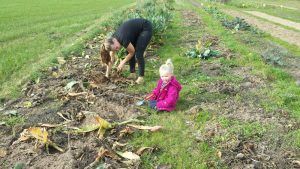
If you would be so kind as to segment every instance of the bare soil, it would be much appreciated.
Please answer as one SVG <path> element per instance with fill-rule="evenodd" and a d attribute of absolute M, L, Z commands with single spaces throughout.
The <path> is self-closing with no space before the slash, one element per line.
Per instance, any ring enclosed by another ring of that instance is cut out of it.
<path fill-rule="evenodd" d="M 4 108 L 1 112 L 1 116 L 10 111 L 16 111 L 18 115 L 26 119 L 24 124 L 15 126 L 13 128 L 1 126 L 0 131 L 0 149 L 5 155 L 0 157 L 0 162 L 1 168 L 12 168 L 17 164 L 27 166 L 24 168 L 51 168 L 55 169 L 59 168 L 63 169 L 86 168 L 96 159 L 100 146 L 114 155 L 106 156 L 100 161 L 105 168 L 139 168 L 139 162 L 131 163 L 121 162 L 126 160 L 116 155 L 114 151 L 135 151 L 135 148 L 126 146 L 122 147 L 114 146 L 118 143 L 126 143 L 128 136 L 136 130 L 124 125 L 118 126 L 107 131 L 103 139 L 99 139 L 96 132 L 84 134 L 69 134 L 68 129 L 81 126 L 90 123 L 91 114 L 97 115 L 110 122 L 120 122 L 130 119 L 134 119 L 143 115 L 143 111 L 134 106 L 136 102 L 140 99 L 139 95 L 126 93 L 125 87 L 134 86 L 134 81 L 126 78 L 114 71 L 109 79 L 104 76 L 105 66 L 101 65 L 98 54 L 100 38 L 99 37 L 87 43 L 83 56 L 70 56 L 66 63 L 56 66 L 51 67 L 43 72 L 42 77 L 37 80 L 28 82 L 23 89 L 23 96 L 14 100 L 7 100 Z M 48 155 L 43 146 L 35 148 L 35 143 L 33 139 L 28 141 L 13 143 L 20 137 L 20 133 L 25 129 L 36 126 L 41 126 L 45 124 L 57 125 L 57 127 L 45 127 L 50 134 L 49 139 L 63 148 L 66 151 L 62 153 L 50 147 L 50 152 Z M 73 85 L 68 87 L 69 82 L 77 82 Z"/>

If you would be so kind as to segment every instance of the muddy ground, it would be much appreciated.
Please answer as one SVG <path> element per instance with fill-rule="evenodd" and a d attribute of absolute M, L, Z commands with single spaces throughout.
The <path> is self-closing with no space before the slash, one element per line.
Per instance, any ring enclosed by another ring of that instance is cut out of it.
<path fill-rule="evenodd" d="M 70 56 L 68 60 L 58 59 L 60 63 L 44 71 L 42 76 L 38 79 L 28 82 L 23 89 L 23 96 L 15 100 L 7 100 L 1 114 L 16 114 L 25 118 L 25 124 L 15 126 L 13 128 L 1 126 L 0 131 L 0 143 L 1 155 L 0 162 L 1 168 L 11 168 L 17 164 L 27 166 L 24 168 L 51 168 L 55 169 L 60 168 L 85 168 L 94 161 L 97 156 L 100 146 L 107 150 L 114 155 L 108 155 L 103 158 L 102 165 L 108 168 L 138 168 L 139 162 L 121 162 L 126 160 L 115 155 L 115 150 L 123 151 L 136 151 L 133 147 L 117 146 L 120 143 L 125 143 L 128 135 L 134 132 L 133 128 L 123 125 L 114 128 L 107 131 L 103 139 L 99 139 L 96 132 L 92 132 L 84 134 L 68 134 L 68 128 L 75 127 L 79 127 L 86 123 L 92 123 L 93 116 L 97 115 L 110 122 L 120 122 L 130 119 L 135 119 L 142 116 L 143 112 L 134 105 L 140 99 L 139 95 L 126 94 L 125 88 L 135 85 L 133 79 L 128 79 L 114 71 L 109 79 L 104 76 L 105 66 L 101 65 L 98 53 L 99 53 L 100 37 L 98 37 L 87 43 L 83 54 L 79 56 Z M 45 127 L 49 133 L 49 138 L 66 151 L 62 153 L 50 147 L 49 155 L 45 150 L 45 147 L 41 146 L 36 149 L 34 138 L 23 142 L 17 141 L 22 131 L 30 127 L 46 125 L 48 124 L 57 126 Z"/>

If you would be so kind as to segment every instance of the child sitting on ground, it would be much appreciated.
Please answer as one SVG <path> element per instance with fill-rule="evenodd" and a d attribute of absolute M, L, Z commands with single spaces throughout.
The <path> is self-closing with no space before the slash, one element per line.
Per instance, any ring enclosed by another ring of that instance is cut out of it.
<path fill-rule="evenodd" d="M 173 74 L 173 70 L 174 68 L 171 59 L 167 59 L 166 64 L 164 64 L 159 68 L 160 78 L 157 84 L 157 87 L 153 90 L 151 94 L 148 95 L 145 99 L 145 100 L 149 100 L 149 105 L 150 107 L 159 111 L 170 111 L 174 110 L 179 97 L 179 93 L 182 88 L 179 82 L 178 82 Z"/>

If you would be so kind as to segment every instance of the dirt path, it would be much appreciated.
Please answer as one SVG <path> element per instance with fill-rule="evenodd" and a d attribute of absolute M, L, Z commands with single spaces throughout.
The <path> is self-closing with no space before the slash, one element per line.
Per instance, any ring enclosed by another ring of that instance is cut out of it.
<path fill-rule="evenodd" d="M 254 17 L 238 11 L 230 10 L 223 10 L 223 12 L 234 17 L 237 17 L 244 18 L 246 22 L 247 22 L 252 25 L 254 25 L 261 30 L 271 34 L 273 36 L 278 38 L 291 44 L 298 45 L 296 46 L 300 47 L 300 33 L 296 31 L 290 30 L 288 30 L 282 27 L 275 24 L 258 19 Z"/>
<path fill-rule="evenodd" d="M 268 5 L 277 7 L 284 8 L 292 10 L 299 10 L 299 8 L 296 8 L 288 6 L 275 4 L 268 4 Z"/>
<path fill-rule="evenodd" d="M 268 15 L 268 14 L 257 11 L 245 11 L 245 12 L 258 17 L 266 19 L 272 22 L 278 23 L 282 25 L 290 27 L 295 29 L 300 30 L 300 23 L 295 22 L 285 19 L 284 19 L 270 15 Z"/>

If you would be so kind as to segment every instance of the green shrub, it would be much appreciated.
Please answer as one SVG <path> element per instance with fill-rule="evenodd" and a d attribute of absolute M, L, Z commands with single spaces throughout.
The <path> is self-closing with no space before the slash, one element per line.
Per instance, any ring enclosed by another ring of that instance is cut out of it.
<path fill-rule="evenodd" d="M 242 31 L 249 31 L 254 34 L 262 34 L 262 32 L 256 28 L 247 23 L 244 19 L 237 17 L 233 19 L 231 19 L 217 8 L 218 7 L 204 7 L 204 10 L 210 14 L 214 16 L 213 17 L 220 21 L 224 27 L 225 27 L 228 29 L 237 31 L 241 30 Z"/>
<path fill-rule="evenodd" d="M 189 51 L 187 51 L 185 55 L 190 58 L 195 58 L 208 59 L 212 57 L 215 57 L 220 55 L 220 52 L 218 50 L 214 50 L 209 48 L 205 48 L 205 49 L 200 51 L 195 48 L 190 49 Z"/>
<path fill-rule="evenodd" d="M 251 28 L 251 27 L 244 19 L 237 17 L 232 20 L 228 20 L 226 19 L 221 21 L 223 26 L 229 29 L 235 29 L 236 31 L 241 30 L 250 30 Z"/>
<path fill-rule="evenodd" d="M 283 60 L 283 58 L 287 58 L 289 55 L 287 50 L 275 44 L 273 44 L 271 43 L 267 48 L 261 55 L 263 59 L 264 59 L 266 63 L 273 65 L 282 66 L 286 65 L 285 64 Z"/>
<path fill-rule="evenodd" d="M 221 54 L 221 52 L 212 48 L 215 44 L 216 45 L 218 40 L 216 38 L 204 35 L 201 39 L 202 40 L 198 40 L 198 42 L 195 46 L 195 47 L 189 50 L 185 53 L 186 56 L 190 58 L 196 58 L 207 59 L 213 57 L 220 56 Z"/>
<path fill-rule="evenodd" d="M 226 17 L 224 14 L 224 12 L 223 14 L 220 10 L 219 11 L 217 7 L 212 7 L 208 6 L 210 7 L 204 7 L 203 9 L 210 14 L 214 16 L 213 17 L 219 20 L 223 20 L 227 18 Z"/>
<path fill-rule="evenodd" d="M 111 18 L 104 22 L 103 22 L 102 26 L 105 27 L 108 32 L 114 31 L 117 28 L 125 21 L 129 19 L 138 18 L 143 18 L 147 19 L 152 23 L 153 29 L 153 35 L 154 37 L 161 36 L 165 31 L 167 29 L 168 23 L 171 20 L 172 16 L 170 9 L 172 9 L 171 6 L 172 1 L 168 0 L 159 1 L 157 0 L 150 0 L 146 1 L 136 9 L 126 10 L 114 15 L 114 18 Z"/>
<path fill-rule="evenodd" d="M 166 30 L 168 26 L 168 22 L 171 20 L 172 16 L 171 12 L 172 6 L 171 8 L 172 1 L 168 0 L 159 1 L 157 0 L 149 0 L 145 2 L 145 3 L 141 8 L 136 10 L 137 11 L 133 12 L 137 14 L 133 14 L 132 13 L 131 18 L 135 18 L 133 16 L 141 17 L 147 19 L 151 22 L 153 27 L 153 31 L 154 37 L 157 37 L 162 35 Z"/>

